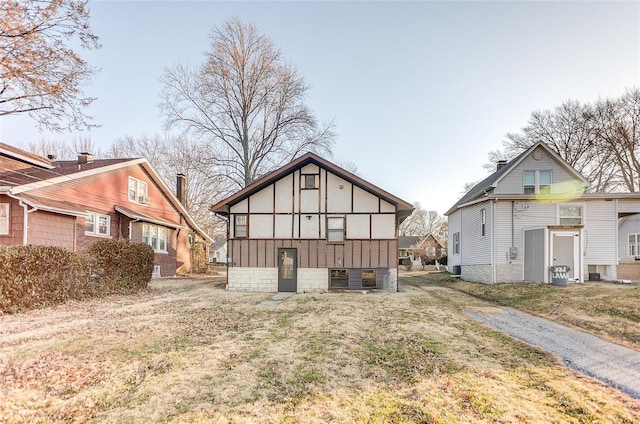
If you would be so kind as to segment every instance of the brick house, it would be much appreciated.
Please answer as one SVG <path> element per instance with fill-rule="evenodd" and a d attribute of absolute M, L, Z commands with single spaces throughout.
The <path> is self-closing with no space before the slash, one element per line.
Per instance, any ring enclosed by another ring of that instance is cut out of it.
<path fill-rule="evenodd" d="M 150 244 L 155 250 L 154 276 L 169 276 L 190 272 L 196 257 L 205 257 L 211 240 L 196 224 L 186 211 L 179 199 L 183 191 L 182 177 L 178 176 L 178 193 L 174 195 L 144 158 L 126 159 L 94 159 L 88 154 L 81 154 L 74 161 L 57 161 L 37 156 L 0 142 L 0 245 L 47 245 L 63 247 L 75 252 L 85 251 L 91 243 L 102 238 L 127 239 Z"/>
<path fill-rule="evenodd" d="M 397 290 L 398 244 L 398 225 L 413 212 L 412 205 L 312 153 L 307 153 L 211 207 L 211 211 L 227 219 L 228 257 L 228 286 L 229 290 L 274 292 L 279 291 L 302 292 L 335 289 L 383 289 L 393 291 Z"/>

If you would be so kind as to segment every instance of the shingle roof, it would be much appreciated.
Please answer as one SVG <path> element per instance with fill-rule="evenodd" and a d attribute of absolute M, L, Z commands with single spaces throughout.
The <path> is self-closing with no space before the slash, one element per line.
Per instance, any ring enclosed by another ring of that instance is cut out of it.
<path fill-rule="evenodd" d="M 398 239 L 398 243 L 399 249 L 406 249 L 410 248 L 420 242 L 421 238 L 418 236 L 399 236 Z"/>

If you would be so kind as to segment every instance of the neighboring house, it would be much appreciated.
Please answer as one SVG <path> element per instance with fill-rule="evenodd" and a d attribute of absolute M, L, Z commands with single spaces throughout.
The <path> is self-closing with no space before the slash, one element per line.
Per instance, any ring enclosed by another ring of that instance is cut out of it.
<path fill-rule="evenodd" d="M 445 252 L 447 251 L 443 249 L 443 245 L 439 239 L 434 234 L 430 233 L 425 237 L 418 242 L 417 247 L 418 251 L 425 256 L 427 260 L 440 259 Z"/>
<path fill-rule="evenodd" d="M 226 239 L 217 239 L 211 244 L 209 248 L 209 260 L 211 263 L 226 264 L 227 262 L 227 243 Z"/>
<path fill-rule="evenodd" d="M 260 291 L 270 292 L 285 291 L 301 292 L 334 289 L 397 289 L 398 226 L 414 210 L 412 205 L 314 154 L 308 153 L 264 177 L 223 201 L 211 207 L 212 211 L 228 219 L 228 289 L 233 290 Z"/>
<path fill-rule="evenodd" d="M 206 257 L 206 248 L 212 240 L 195 224 L 178 199 L 184 192 L 184 181 L 178 176 L 178 197 L 171 192 L 145 159 L 109 159 L 95 160 L 88 154 L 80 154 L 77 161 L 56 161 L 40 157 L 0 142 L 0 245 L 53 245 L 79 252 L 85 251 L 93 242 L 102 238 L 128 239 L 149 244 L 155 250 L 154 276 L 168 276 L 189 272 L 194 264 L 194 257 Z"/>
<path fill-rule="evenodd" d="M 487 283 L 523 281 L 551 282 L 550 266 L 568 265 L 570 270 L 566 277 L 571 281 L 581 282 L 589 278 L 620 279 L 640 280 L 640 266 L 635 261 L 637 255 L 640 230 L 640 193 L 584 193 L 587 183 L 586 179 L 543 143 L 537 143 L 509 162 L 501 161 L 496 171 L 465 194 L 446 214 L 449 226 L 448 255 L 449 270 L 466 280 Z"/>
<path fill-rule="evenodd" d="M 421 240 L 420 236 L 398 236 L 399 258 L 399 263 L 405 265 L 413 264 L 417 265 L 421 265 L 422 262 L 419 253 L 418 249 L 418 245 Z"/>

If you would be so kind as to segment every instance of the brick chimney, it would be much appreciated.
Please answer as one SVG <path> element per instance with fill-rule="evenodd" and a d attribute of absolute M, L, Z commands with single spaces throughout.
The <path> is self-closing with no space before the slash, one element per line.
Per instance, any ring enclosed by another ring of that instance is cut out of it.
<path fill-rule="evenodd" d="M 499 170 L 505 166 L 506 166 L 507 162 L 507 160 L 498 160 L 497 163 L 496 170 Z"/>
<path fill-rule="evenodd" d="M 183 173 L 179 173 L 177 174 L 176 185 L 176 196 L 180 202 L 184 205 L 185 204 L 186 186 L 186 177 Z"/>
<path fill-rule="evenodd" d="M 82 152 L 78 154 L 78 164 L 85 164 L 92 163 L 94 159 L 92 154 L 91 154 L 87 152 Z"/>

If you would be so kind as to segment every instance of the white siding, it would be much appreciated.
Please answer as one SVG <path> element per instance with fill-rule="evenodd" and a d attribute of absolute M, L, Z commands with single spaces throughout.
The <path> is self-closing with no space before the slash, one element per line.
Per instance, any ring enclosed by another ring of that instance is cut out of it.
<path fill-rule="evenodd" d="M 586 202 L 586 219 L 584 232 L 585 264 L 606 265 L 606 264 L 615 265 L 617 261 L 616 237 L 618 222 L 616 215 L 616 206 L 614 201 L 595 200 Z"/>
<path fill-rule="evenodd" d="M 575 180 L 575 177 L 563 166 L 559 163 L 543 149 L 537 148 L 534 152 L 540 152 L 543 157 L 539 160 L 535 160 L 532 152 L 526 157 L 513 169 L 500 180 L 494 191 L 497 194 L 523 194 L 523 171 L 535 171 L 537 170 L 552 171 L 552 193 L 557 190 L 554 189 L 558 183 Z M 562 192 L 567 191 L 562 188 L 557 188 Z"/>
<path fill-rule="evenodd" d="M 491 202 L 484 202 L 466 207 L 462 212 L 463 213 L 462 226 L 460 240 L 460 245 L 462 256 L 462 265 L 466 265 L 487 264 L 491 263 Z M 481 237 L 481 209 L 485 209 L 487 228 L 485 237 Z"/>
<path fill-rule="evenodd" d="M 292 209 L 293 201 L 293 176 L 290 174 L 277 181 L 275 184 L 276 198 L 276 213 L 290 213 L 294 210 Z"/>
<path fill-rule="evenodd" d="M 327 203 L 328 201 L 327 210 L 328 213 L 346 213 L 351 212 L 352 208 L 351 202 L 352 196 L 352 191 L 351 184 L 344 180 L 328 172 L 327 181 Z"/>
<path fill-rule="evenodd" d="M 309 164 L 301 168 L 301 173 L 304 174 L 318 174 L 319 172 L 319 168 L 317 165 L 313 164 Z"/>
<path fill-rule="evenodd" d="M 271 185 L 266 187 L 260 191 L 252 195 L 249 199 L 249 203 L 250 213 L 269 213 L 273 212 L 273 203 L 274 189 L 273 185 Z"/>
<path fill-rule="evenodd" d="M 249 222 L 249 238 L 273 238 L 273 215 L 251 215 Z"/>
<path fill-rule="evenodd" d="M 362 214 L 356 215 L 352 214 L 347 216 L 346 223 L 346 237 L 349 239 L 370 239 L 370 216 Z"/>
<path fill-rule="evenodd" d="M 293 215 L 275 215 L 275 231 L 274 238 L 291 238 L 293 229 Z"/>
<path fill-rule="evenodd" d="M 378 212 L 379 206 L 379 198 L 363 190 L 358 187 L 354 187 L 354 199 L 353 212 Z"/>
<path fill-rule="evenodd" d="M 447 259 L 450 271 L 452 266 L 457 265 L 461 265 L 461 254 L 454 255 L 453 250 L 454 245 L 453 240 L 453 236 L 455 232 L 460 232 L 461 228 L 461 210 L 457 210 L 448 216 L 448 257 Z"/>
<path fill-rule="evenodd" d="M 386 214 L 382 215 L 378 214 L 371 215 L 372 220 L 371 225 L 372 230 L 371 239 L 396 239 L 395 224 L 395 214 Z"/>
<path fill-rule="evenodd" d="M 380 200 L 380 212 L 385 213 L 395 213 L 396 209 L 395 206 L 383 200 Z"/>
<path fill-rule="evenodd" d="M 248 199 L 243 200 L 237 204 L 230 207 L 230 211 L 232 214 L 235 213 L 247 213 L 248 211 Z"/>
<path fill-rule="evenodd" d="M 320 219 L 319 215 L 315 214 L 316 215 L 303 215 L 300 221 L 300 238 L 307 239 L 315 239 L 319 238 L 319 223 Z"/>
<path fill-rule="evenodd" d="M 618 203 L 618 212 L 623 213 L 640 213 L 640 200 L 631 200 L 621 199 L 617 201 Z"/>
<path fill-rule="evenodd" d="M 319 207 L 319 190 L 300 190 L 300 212 L 304 214 L 305 213 L 316 213 L 320 212 Z"/>
<path fill-rule="evenodd" d="M 621 219 L 619 230 L 619 256 L 621 260 L 626 261 L 635 260 L 635 256 L 629 256 L 629 234 L 640 234 L 640 214 L 634 214 Z"/>

